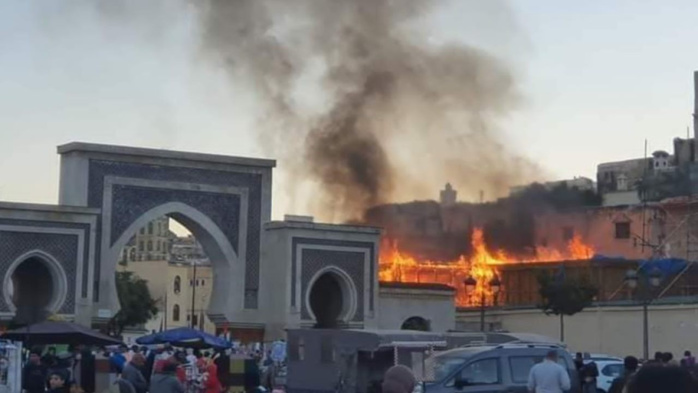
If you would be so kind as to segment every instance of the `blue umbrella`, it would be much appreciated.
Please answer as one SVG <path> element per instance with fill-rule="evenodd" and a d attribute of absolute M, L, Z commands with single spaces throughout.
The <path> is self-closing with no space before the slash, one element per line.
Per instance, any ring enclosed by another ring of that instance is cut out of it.
<path fill-rule="evenodd" d="M 136 340 L 137 344 L 144 345 L 168 344 L 180 347 L 203 348 L 227 349 L 233 346 L 225 340 L 202 331 L 186 327 L 181 327 L 141 337 Z"/>

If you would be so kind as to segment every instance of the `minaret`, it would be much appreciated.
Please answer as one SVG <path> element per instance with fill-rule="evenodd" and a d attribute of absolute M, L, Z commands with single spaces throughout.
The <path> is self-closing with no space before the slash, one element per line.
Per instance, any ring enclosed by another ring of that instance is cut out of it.
<path fill-rule="evenodd" d="M 444 190 L 440 191 L 440 203 L 444 206 L 450 206 L 455 204 L 457 199 L 457 192 L 452 187 L 450 183 L 447 183 Z"/>

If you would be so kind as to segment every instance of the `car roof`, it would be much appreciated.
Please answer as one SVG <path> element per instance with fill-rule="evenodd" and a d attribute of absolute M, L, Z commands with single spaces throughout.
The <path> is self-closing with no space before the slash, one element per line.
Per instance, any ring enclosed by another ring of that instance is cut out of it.
<path fill-rule="evenodd" d="M 565 353 L 564 348 L 558 345 L 552 344 L 530 343 L 507 343 L 503 344 L 479 344 L 461 347 L 437 353 L 438 356 L 457 357 L 469 357 L 484 352 L 496 350 L 529 350 L 533 349 L 552 350 L 559 350 Z"/>

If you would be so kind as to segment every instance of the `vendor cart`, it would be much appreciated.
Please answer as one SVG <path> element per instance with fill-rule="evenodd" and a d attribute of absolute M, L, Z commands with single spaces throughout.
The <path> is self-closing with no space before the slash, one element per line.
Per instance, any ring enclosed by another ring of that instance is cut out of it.
<path fill-rule="evenodd" d="M 413 369 L 416 375 L 420 375 L 426 358 L 436 349 L 446 348 L 446 338 L 441 334 L 402 330 L 335 330 L 313 329 L 294 329 L 288 331 L 288 351 L 287 392 L 291 393 L 308 391 L 334 393 L 369 393 L 378 392 L 385 372 L 394 365 L 401 364 Z"/>

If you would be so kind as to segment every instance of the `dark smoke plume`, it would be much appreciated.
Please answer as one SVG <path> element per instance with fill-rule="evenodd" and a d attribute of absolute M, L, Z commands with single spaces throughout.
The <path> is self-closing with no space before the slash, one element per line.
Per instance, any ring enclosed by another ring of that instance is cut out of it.
<path fill-rule="evenodd" d="M 429 44 L 426 33 L 418 28 L 422 19 L 429 16 L 439 2 L 426 0 L 208 0 L 198 3 L 203 31 L 202 43 L 206 56 L 212 56 L 237 81 L 244 80 L 264 105 L 264 112 L 260 117 L 260 139 L 291 173 L 293 184 L 309 178 L 314 182 L 313 212 L 331 220 L 342 220 L 361 217 L 367 208 L 384 202 L 433 196 L 444 182 L 451 181 L 463 192 L 474 195 L 481 189 L 489 196 L 501 195 L 512 185 L 527 182 L 536 171 L 535 166 L 515 154 L 499 133 L 497 124 L 520 100 L 512 73 L 502 62 L 478 49 L 461 44 L 441 45 Z M 309 82 L 319 87 L 324 102 L 319 110 L 299 108 L 297 97 Z M 293 194 L 289 186 L 283 194 Z"/>

